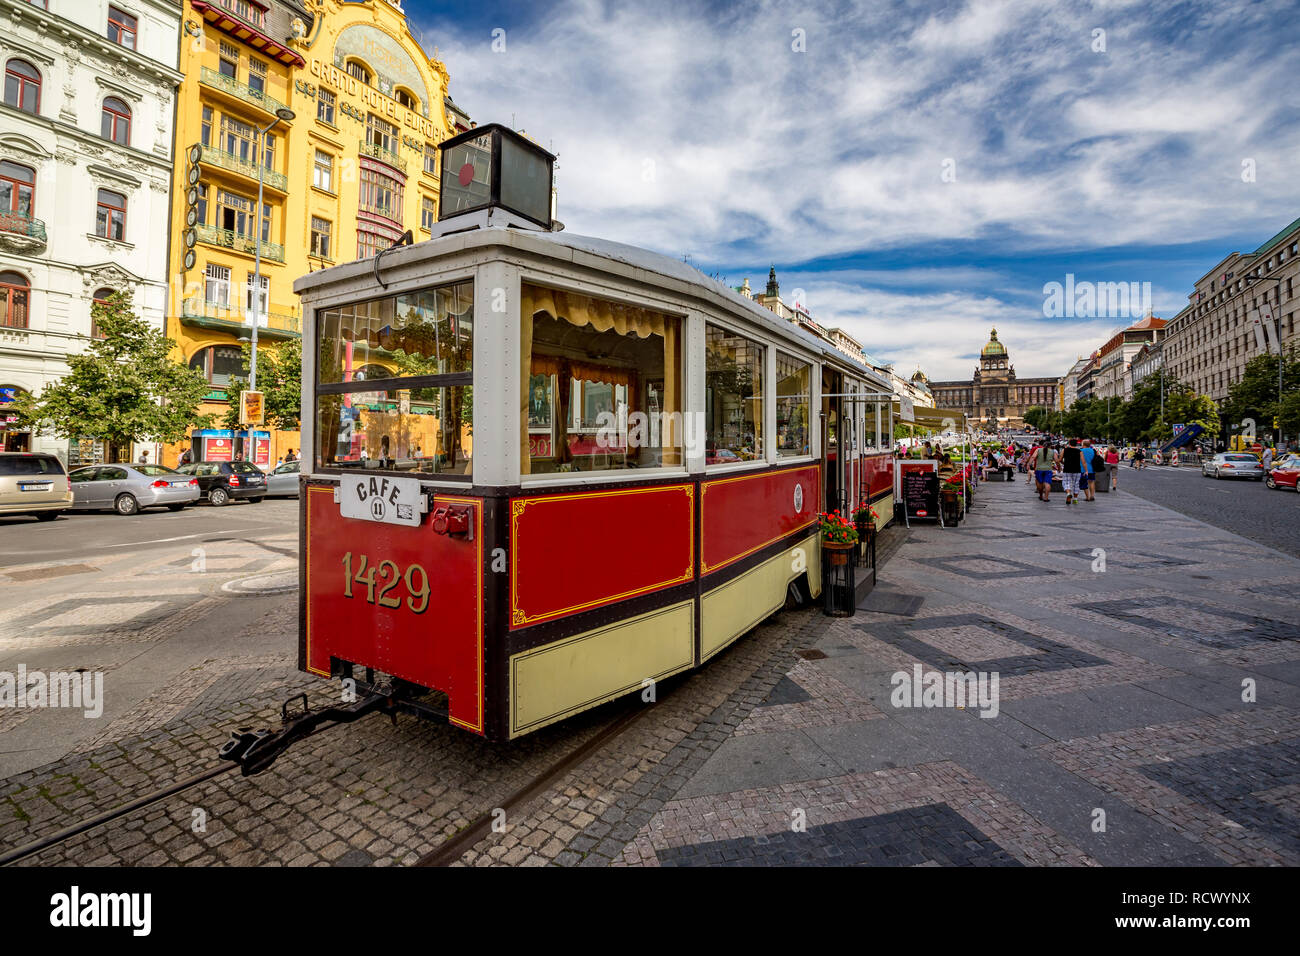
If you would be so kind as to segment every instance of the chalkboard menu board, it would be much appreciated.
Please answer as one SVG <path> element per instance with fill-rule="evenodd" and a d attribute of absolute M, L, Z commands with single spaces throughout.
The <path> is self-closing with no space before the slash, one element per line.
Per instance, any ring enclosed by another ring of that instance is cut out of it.
<path fill-rule="evenodd" d="M 939 519 L 939 477 L 934 471 L 905 470 L 901 475 L 903 501 L 907 517 Z"/>

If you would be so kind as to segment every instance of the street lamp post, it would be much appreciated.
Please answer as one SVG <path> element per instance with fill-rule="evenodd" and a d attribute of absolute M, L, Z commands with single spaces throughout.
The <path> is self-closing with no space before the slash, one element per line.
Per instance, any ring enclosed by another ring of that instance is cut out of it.
<path fill-rule="evenodd" d="M 262 309 L 261 258 L 264 201 L 265 139 L 268 133 L 282 121 L 289 122 L 295 118 L 295 113 L 286 107 L 282 107 L 276 111 L 276 118 L 268 125 L 257 130 L 255 159 L 258 171 L 258 196 L 255 214 L 255 267 L 253 277 L 253 307 L 249 370 L 249 391 L 256 391 L 258 331 Z M 266 305 L 269 314 L 269 288 Z"/>
<path fill-rule="evenodd" d="M 276 111 L 276 118 L 267 126 L 259 129 L 257 142 L 258 198 L 256 213 L 254 292 L 254 310 L 251 337 L 251 348 L 249 378 L 249 391 L 256 391 L 257 349 L 262 297 L 261 276 L 260 272 L 264 200 L 264 178 L 265 162 L 264 145 L 266 135 L 282 121 L 291 122 L 296 114 L 285 106 Z M 269 311 L 269 289 L 266 303 Z"/>

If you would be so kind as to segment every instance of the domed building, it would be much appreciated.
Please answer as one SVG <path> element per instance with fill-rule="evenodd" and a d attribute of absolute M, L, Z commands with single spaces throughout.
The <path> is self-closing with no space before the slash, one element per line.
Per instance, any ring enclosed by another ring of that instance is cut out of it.
<path fill-rule="evenodd" d="M 1036 405 L 1055 409 L 1059 406 L 1057 378 L 1035 378 L 1019 379 L 1010 361 L 1008 348 L 998 339 L 996 329 L 992 329 L 989 340 L 981 350 L 979 363 L 970 381 L 929 382 L 936 407 L 963 411 L 973 423 L 987 429 L 1024 427 L 1024 411 Z"/>

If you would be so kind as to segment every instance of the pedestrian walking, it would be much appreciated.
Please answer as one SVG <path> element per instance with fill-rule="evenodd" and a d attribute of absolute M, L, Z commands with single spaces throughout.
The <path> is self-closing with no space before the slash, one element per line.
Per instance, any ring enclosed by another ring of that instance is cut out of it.
<path fill-rule="evenodd" d="M 1033 473 L 1038 491 L 1038 497 L 1045 502 L 1049 501 L 1052 486 L 1054 457 L 1052 452 L 1047 443 L 1043 441 L 1034 451 Z"/>
<path fill-rule="evenodd" d="M 1080 486 L 1084 491 L 1084 498 L 1088 501 L 1095 501 L 1095 487 L 1098 476 L 1101 472 L 1102 459 L 1099 453 L 1091 447 L 1091 439 L 1083 439 L 1081 453 L 1083 460 L 1084 468 L 1081 474 Z"/>
<path fill-rule="evenodd" d="M 1143 447 L 1140 445 L 1135 449 L 1134 458 L 1135 467 L 1140 471 L 1145 465 L 1145 453 Z"/>
<path fill-rule="evenodd" d="M 1111 484 L 1111 490 L 1117 490 L 1117 473 L 1119 461 L 1119 453 L 1115 446 L 1111 445 L 1107 450 L 1105 458 L 1105 463 Z"/>
<path fill-rule="evenodd" d="M 1274 449 L 1271 447 L 1266 447 L 1263 452 L 1262 459 L 1262 465 L 1265 472 L 1271 471 L 1274 460 Z"/>
<path fill-rule="evenodd" d="M 1077 501 L 1080 487 L 1080 475 L 1084 468 L 1082 451 L 1076 438 L 1071 438 L 1060 456 L 1063 488 L 1066 494 L 1066 502 L 1067 506 Z"/>
<path fill-rule="evenodd" d="M 190 448 L 185 448 L 181 453 L 178 459 L 178 466 L 182 466 L 190 464 L 192 461 L 192 453 Z"/>

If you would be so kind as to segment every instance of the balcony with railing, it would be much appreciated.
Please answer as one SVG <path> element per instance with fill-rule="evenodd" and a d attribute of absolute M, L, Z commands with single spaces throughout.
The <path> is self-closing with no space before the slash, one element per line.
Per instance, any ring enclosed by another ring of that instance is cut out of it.
<path fill-rule="evenodd" d="M 198 241 L 209 245 L 229 249 L 253 257 L 256 253 L 257 240 L 255 236 L 244 235 L 230 230 L 220 229 L 206 225 L 197 225 L 196 229 Z M 261 256 L 263 260 L 284 264 L 285 258 L 284 245 L 263 241 L 261 245 Z"/>
<path fill-rule="evenodd" d="M 201 146 L 200 163 L 218 167 L 245 177 L 252 181 L 258 181 L 259 168 L 256 163 L 242 158 L 234 154 L 212 146 Z M 261 171 L 265 186 L 282 193 L 288 193 L 288 175 L 263 167 Z"/>
<path fill-rule="evenodd" d="M 45 248 L 47 239 L 44 221 L 16 211 L 0 212 L 0 245 L 9 250 L 19 252 L 34 252 Z"/>
<path fill-rule="evenodd" d="M 242 337 L 250 337 L 255 312 L 251 309 L 195 299 L 186 299 L 182 309 L 181 320 L 183 324 L 226 332 Z M 266 311 L 257 315 L 259 338 L 282 339 L 301 336 L 301 318 L 295 314 L 279 311 Z"/>
<path fill-rule="evenodd" d="M 202 67 L 200 75 L 201 83 L 272 114 L 281 108 L 285 108 L 285 104 L 263 92 L 256 91 L 247 85 L 207 67 Z"/>
<path fill-rule="evenodd" d="M 408 171 L 406 162 L 398 153 L 378 145 L 361 140 L 359 146 L 360 155 L 382 162 L 399 170 L 404 174 Z"/>

